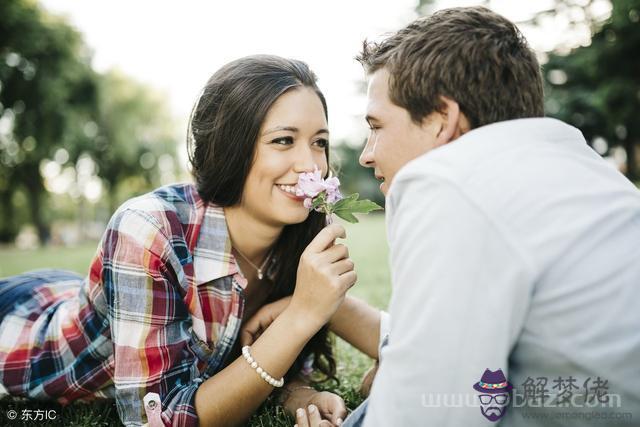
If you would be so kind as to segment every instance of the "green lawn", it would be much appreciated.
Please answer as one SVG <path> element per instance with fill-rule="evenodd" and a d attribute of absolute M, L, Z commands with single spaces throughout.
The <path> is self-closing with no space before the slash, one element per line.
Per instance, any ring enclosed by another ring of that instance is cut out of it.
<path fill-rule="evenodd" d="M 359 280 L 350 293 L 366 300 L 377 307 L 386 307 L 390 292 L 386 242 L 383 215 L 371 215 L 364 217 L 359 224 L 351 225 L 346 223 L 348 236 L 347 241 L 351 257 L 355 262 Z M 16 402 L 5 399 L 0 402 L 0 425 L 19 425 L 36 426 L 49 425 L 72 426 L 116 426 L 120 423 L 114 403 L 108 402 L 93 404 L 73 404 L 63 408 L 59 405 L 48 402 Z M 89 244 L 74 248 L 48 248 L 31 251 L 4 248 L 0 249 L 0 277 L 10 275 L 37 268 L 63 268 L 85 274 L 95 251 L 96 244 Z M 361 377 L 371 364 L 371 360 L 350 347 L 340 339 L 336 339 L 336 355 L 338 359 L 338 376 L 341 380 L 340 385 L 326 384 L 322 387 L 340 394 L 345 400 L 351 410 L 363 400 L 357 393 Z M 251 419 L 249 426 L 293 426 L 293 421 L 284 414 L 283 409 L 267 401 Z M 6 415 L 9 410 L 16 410 L 19 420 L 24 409 L 55 410 L 57 416 L 55 421 L 10 422 Z"/>

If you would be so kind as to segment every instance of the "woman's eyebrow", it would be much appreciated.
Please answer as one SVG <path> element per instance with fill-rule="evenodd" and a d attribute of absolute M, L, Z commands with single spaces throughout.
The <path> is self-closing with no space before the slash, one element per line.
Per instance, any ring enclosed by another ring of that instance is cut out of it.
<path fill-rule="evenodd" d="M 289 131 L 294 133 L 298 133 L 299 129 L 295 127 L 289 126 L 278 126 L 264 132 L 263 135 L 268 135 L 268 134 L 280 131 Z M 317 132 L 313 135 L 317 135 L 323 133 L 329 133 L 328 129 L 324 128 L 317 130 Z"/>
<path fill-rule="evenodd" d="M 295 127 L 287 126 L 278 126 L 264 132 L 263 135 L 265 135 L 276 132 L 281 131 L 288 131 L 296 133 L 299 132 L 299 129 Z"/>

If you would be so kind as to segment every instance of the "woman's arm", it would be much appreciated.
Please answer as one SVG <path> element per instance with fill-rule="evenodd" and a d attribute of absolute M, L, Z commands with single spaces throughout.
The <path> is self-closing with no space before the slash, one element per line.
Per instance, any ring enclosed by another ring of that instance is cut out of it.
<path fill-rule="evenodd" d="M 237 425 L 246 420 L 271 393 L 275 388 L 262 379 L 243 357 L 239 357 L 227 367 L 200 385 L 195 395 L 195 406 L 201 426 L 213 425 L 218 426 Z M 287 308 L 265 331 L 251 347 L 251 354 L 261 367 L 273 377 L 279 379 L 287 372 L 309 339 L 323 326 L 305 319 L 304 313 L 297 312 L 293 309 Z"/>
<path fill-rule="evenodd" d="M 380 333 L 381 312 L 358 298 L 347 296 L 329 322 L 329 326 L 332 331 L 358 349 L 372 358 L 378 359 L 378 353 Z M 242 345 L 251 345 L 260 335 L 289 305 L 290 297 L 286 297 L 262 307 L 242 326 Z"/>
<path fill-rule="evenodd" d="M 380 336 L 380 323 L 381 315 L 379 310 L 359 299 L 348 295 L 329 322 L 329 329 L 359 350 L 366 354 L 371 358 L 378 359 L 378 352 Z"/>
<path fill-rule="evenodd" d="M 279 379 L 287 372 L 307 342 L 331 317 L 340 305 L 348 288 L 355 282 L 356 278 L 352 262 L 345 258 L 346 248 L 342 245 L 333 245 L 334 239 L 345 236 L 344 227 L 334 224 L 323 229 L 307 248 L 301 256 L 295 290 L 290 302 L 281 315 L 277 317 L 251 346 L 251 354 L 261 367 L 273 377 Z M 201 426 L 213 425 L 217 426 L 238 425 L 245 421 L 269 395 L 273 391 L 273 387 L 261 378 L 243 357 L 239 357 L 226 368 L 200 385 L 195 395 L 195 406 Z"/>

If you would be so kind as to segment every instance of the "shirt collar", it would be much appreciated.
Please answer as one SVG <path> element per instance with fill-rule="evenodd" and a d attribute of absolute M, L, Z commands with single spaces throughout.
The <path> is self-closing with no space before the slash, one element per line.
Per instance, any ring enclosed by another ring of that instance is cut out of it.
<path fill-rule="evenodd" d="M 517 143 L 518 139 L 531 139 L 555 141 L 555 140 L 568 141 L 572 143 L 576 141 L 584 141 L 580 130 L 572 126 L 557 119 L 549 117 L 532 117 L 496 122 L 476 128 L 464 134 L 454 142 L 464 141 L 468 139 L 494 139 L 501 138 L 507 140 L 511 144 Z"/>
<path fill-rule="evenodd" d="M 202 202 L 198 196 L 197 221 L 200 226 L 197 236 L 197 241 L 193 250 L 194 280 L 197 286 L 223 277 L 233 275 L 242 288 L 246 288 L 246 281 L 239 272 L 235 258 L 231 252 L 232 246 L 228 231 L 223 208 L 214 204 Z"/>

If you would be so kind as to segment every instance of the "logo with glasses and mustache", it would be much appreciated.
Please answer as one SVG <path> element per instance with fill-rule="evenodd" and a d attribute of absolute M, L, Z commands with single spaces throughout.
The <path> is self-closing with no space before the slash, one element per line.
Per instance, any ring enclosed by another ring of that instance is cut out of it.
<path fill-rule="evenodd" d="M 497 421 L 505 415 L 510 401 L 510 392 L 513 387 L 506 379 L 501 369 L 494 371 L 486 369 L 482 376 L 480 381 L 474 384 L 473 388 L 480 393 L 479 397 L 481 405 L 480 409 L 484 417 L 493 422 Z"/>

